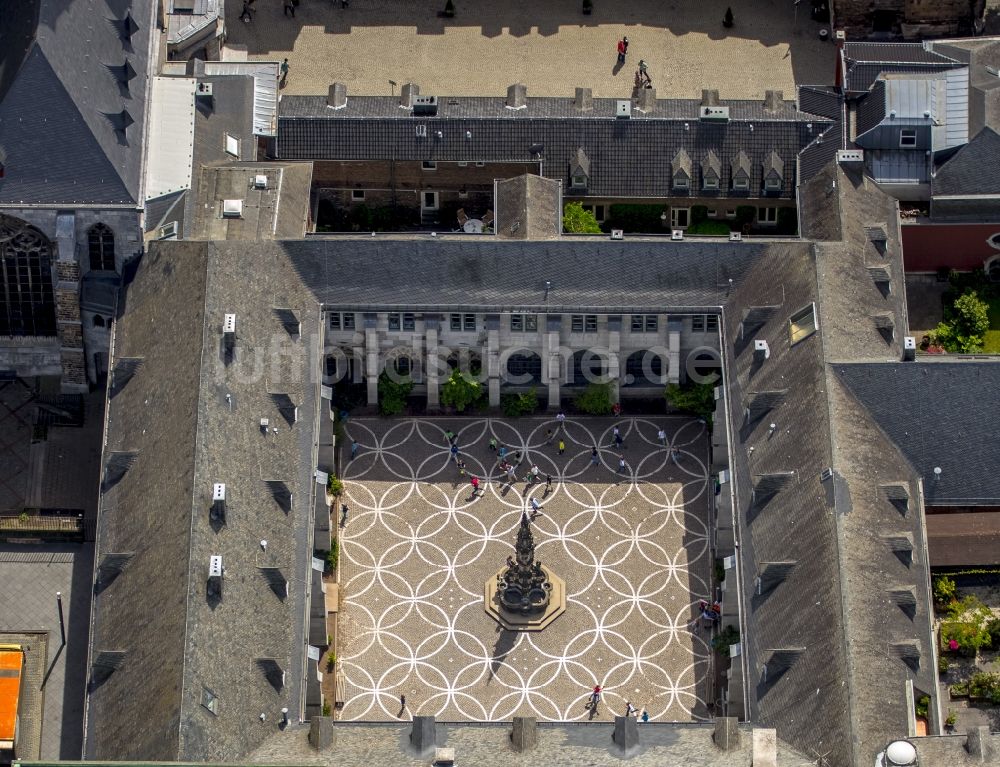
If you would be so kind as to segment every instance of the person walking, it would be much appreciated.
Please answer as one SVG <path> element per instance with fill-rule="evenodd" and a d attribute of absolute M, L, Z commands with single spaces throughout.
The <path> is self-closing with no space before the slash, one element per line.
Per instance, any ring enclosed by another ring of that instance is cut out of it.
<path fill-rule="evenodd" d="M 459 476 L 465 476 L 466 472 L 466 464 L 463 460 L 459 458 L 456 462 L 457 467 L 459 471 Z"/>
<path fill-rule="evenodd" d="M 637 714 L 638 710 L 632 705 L 630 701 L 626 701 L 626 706 L 624 716 L 629 717 Z"/>
<path fill-rule="evenodd" d="M 506 456 L 508 451 L 506 445 L 501 445 L 498 452 L 498 456 L 500 460 L 504 460 Z"/>
<path fill-rule="evenodd" d="M 545 493 L 546 495 L 550 493 L 552 489 L 552 479 L 551 475 L 546 474 L 546 482 Z"/>
<path fill-rule="evenodd" d="M 616 426 L 614 434 L 614 441 L 616 448 L 620 450 L 623 449 L 624 445 L 623 439 L 620 432 Z"/>
<path fill-rule="evenodd" d="M 618 426 L 614 426 L 612 433 L 612 446 L 617 446 L 620 442 L 620 431 Z"/>
<path fill-rule="evenodd" d="M 341 504 L 341 521 L 340 523 L 341 527 L 346 527 L 347 522 L 349 513 L 349 508 L 347 504 Z"/>
<path fill-rule="evenodd" d="M 618 469 L 616 473 L 620 473 L 625 474 L 627 473 L 626 468 L 627 470 L 626 462 L 623 456 L 621 454 L 619 457 L 619 462 Z"/>
<path fill-rule="evenodd" d="M 536 498 L 533 497 L 530 499 L 531 515 L 533 519 L 536 516 L 541 512 L 542 506 Z"/>
<path fill-rule="evenodd" d="M 617 60 L 619 65 L 623 65 L 625 63 L 626 55 L 626 48 L 624 40 L 620 39 L 617 44 Z"/>
<path fill-rule="evenodd" d="M 599 454 L 596 446 L 592 448 L 591 459 L 591 465 L 595 467 L 599 465 Z"/>
<path fill-rule="evenodd" d="M 565 443 L 563 439 L 560 439 L 558 443 L 558 453 L 559 455 L 563 455 L 565 451 Z"/>
<path fill-rule="evenodd" d="M 472 494 L 473 498 L 474 498 L 481 494 L 480 487 L 480 479 L 476 476 L 471 476 L 470 483 L 472 487 Z"/>
<path fill-rule="evenodd" d="M 627 36 L 624 36 L 623 39 L 624 54 L 627 55 L 627 51 L 629 46 L 629 40 Z"/>
<path fill-rule="evenodd" d="M 658 432 L 657 437 L 659 443 L 664 447 L 666 446 L 666 435 L 665 430 L 661 427 Z"/>
<path fill-rule="evenodd" d="M 450 452 L 451 459 L 457 462 L 459 454 L 459 449 L 456 444 L 452 444 L 449 452 Z"/>
<path fill-rule="evenodd" d="M 400 717 L 405 710 L 406 712 L 406 698 L 405 693 L 400 693 L 399 700 L 400 698 Z"/>
<path fill-rule="evenodd" d="M 554 435 L 553 429 L 549 428 L 546 432 L 546 440 L 545 444 L 549 446 L 552 442 Z"/>
<path fill-rule="evenodd" d="M 295 9 L 294 5 L 293 0 L 284 0 L 284 14 L 286 17 L 291 16 L 293 19 L 295 15 Z"/>
<path fill-rule="evenodd" d="M 647 723 L 650 717 L 647 709 L 644 707 L 641 714 L 640 718 L 643 723 Z"/>
<path fill-rule="evenodd" d="M 497 441 L 495 437 L 491 437 L 489 441 L 488 447 L 491 452 L 497 452 Z"/>
<path fill-rule="evenodd" d="M 350 455 L 351 461 L 357 456 L 359 448 L 359 444 L 356 440 L 352 439 Z"/>
<path fill-rule="evenodd" d="M 284 86 L 287 80 L 289 69 L 288 59 L 286 57 L 280 65 L 280 85 Z"/>
<path fill-rule="evenodd" d="M 680 450 L 675 446 L 671 446 L 670 451 L 671 459 L 674 464 L 679 464 L 680 458 Z"/>
<path fill-rule="evenodd" d="M 566 417 L 564 412 L 560 410 L 556 417 L 558 428 L 564 431 L 565 429 L 565 423 Z"/>
<path fill-rule="evenodd" d="M 512 465 L 508 465 L 506 471 L 507 476 L 510 484 L 517 482 L 517 479 L 515 471 L 515 467 Z"/>
<path fill-rule="evenodd" d="M 449 429 L 445 431 L 446 438 L 450 445 L 452 445 L 455 443 L 456 437 L 455 433 Z"/>
<path fill-rule="evenodd" d="M 590 696 L 590 701 L 589 705 L 594 708 L 596 708 L 600 701 L 602 692 L 602 688 L 599 684 L 594 686 L 593 690 Z"/>

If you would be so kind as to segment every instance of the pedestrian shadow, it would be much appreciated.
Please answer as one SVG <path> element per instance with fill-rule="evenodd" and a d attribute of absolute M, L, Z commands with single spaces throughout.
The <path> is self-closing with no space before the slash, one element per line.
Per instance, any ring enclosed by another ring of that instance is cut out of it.
<path fill-rule="evenodd" d="M 624 67 L 626 65 L 621 61 L 617 61 L 612 70 L 612 76 L 617 76 Z"/>

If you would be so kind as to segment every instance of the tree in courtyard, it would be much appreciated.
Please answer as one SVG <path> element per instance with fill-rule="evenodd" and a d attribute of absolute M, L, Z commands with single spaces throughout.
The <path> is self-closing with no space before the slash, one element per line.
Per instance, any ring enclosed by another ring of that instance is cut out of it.
<path fill-rule="evenodd" d="M 413 381 L 408 377 L 396 380 L 383 371 L 378 380 L 378 391 L 379 411 L 381 415 L 386 416 L 399 415 L 404 411 L 407 399 L 412 391 Z"/>
<path fill-rule="evenodd" d="M 710 425 L 715 408 L 714 386 L 710 384 L 690 384 L 683 386 L 676 384 L 668 384 L 664 392 L 666 400 L 671 407 L 705 419 Z"/>
<path fill-rule="evenodd" d="M 989 328 L 988 303 L 979 297 L 978 293 L 973 290 L 961 295 L 946 314 L 946 320 L 938 325 L 935 334 L 937 342 L 950 352 L 969 353 L 981 351 L 984 335 Z"/>
<path fill-rule="evenodd" d="M 569 233 L 601 233 L 601 229 L 593 213 L 583 209 L 582 204 L 578 202 L 565 204 L 563 215 L 563 226 L 565 231 Z"/>
<path fill-rule="evenodd" d="M 482 384 L 469 375 L 456 368 L 441 388 L 440 399 L 443 405 L 455 408 L 457 412 L 462 412 L 469 406 L 479 400 L 483 392 Z"/>

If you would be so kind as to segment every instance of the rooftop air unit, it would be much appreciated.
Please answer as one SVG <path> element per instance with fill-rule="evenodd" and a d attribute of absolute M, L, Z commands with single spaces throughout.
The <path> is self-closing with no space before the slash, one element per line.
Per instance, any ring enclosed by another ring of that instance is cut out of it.
<path fill-rule="evenodd" d="M 225 314 L 223 329 L 224 342 L 226 350 L 231 353 L 235 345 L 236 335 L 236 314 Z"/>
<path fill-rule="evenodd" d="M 730 118 L 729 106 L 718 106 L 710 105 L 699 107 L 699 118 L 703 121 L 728 122 Z"/>
<path fill-rule="evenodd" d="M 196 98 L 211 99 L 213 96 L 213 84 L 210 82 L 198 82 L 196 88 Z"/>
<path fill-rule="evenodd" d="M 903 353 L 903 361 L 915 361 L 916 347 L 915 337 L 911 336 L 904 336 Z"/>
<path fill-rule="evenodd" d="M 681 229 L 672 229 L 671 234 L 671 240 L 676 241 L 682 241 L 684 238 L 684 231 Z"/>
<path fill-rule="evenodd" d="M 254 181 L 253 185 L 255 189 L 262 190 L 267 189 L 267 176 L 263 174 L 258 174 L 254 176 Z"/>
<path fill-rule="evenodd" d="M 228 199 L 223 201 L 222 214 L 224 218 L 242 218 L 243 201 L 235 199 Z"/>
<path fill-rule="evenodd" d="M 222 585 L 224 574 L 223 560 L 221 555 L 211 555 L 209 563 L 209 571 L 207 583 L 207 588 L 209 596 L 216 597 L 221 597 L 222 593 Z"/>
<path fill-rule="evenodd" d="M 412 112 L 414 116 L 436 116 L 438 113 L 438 98 L 435 96 L 415 96 L 413 103 L 413 110 Z"/>
<path fill-rule="evenodd" d="M 617 119 L 631 119 L 632 103 L 630 100 L 618 100 L 616 102 L 615 115 Z"/>
<path fill-rule="evenodd" d="M 731 231 L 729 235 L 729 242 L 742 242 L 742 233 L 737 231 Z"/>
<path fill-rule="evenodd" d="M 837 161 L 842 164 L 857 163 L 864 163 L 864 154 L 863 150 L 837 150 Z"/>
<path fill-rule="evenodd" d="M 623 240 L 624 234 L 623 229 L 611 229 L 611 240 Z"/>
<path fill-rule="evenodd" d="M 226 485 L 223 483 L 213 483 L 213 499 L 212 506 L 210 510 L 210 519 L 214 522 L 226 523 Z"/>

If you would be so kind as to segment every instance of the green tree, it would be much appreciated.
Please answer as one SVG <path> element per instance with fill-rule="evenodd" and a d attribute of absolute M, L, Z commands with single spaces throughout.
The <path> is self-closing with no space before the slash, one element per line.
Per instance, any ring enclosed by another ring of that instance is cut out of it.
<path fill-rule="evenodd" d="M 378 389 L 379 411 L 381 415 L 386 416 L 399 415 L 404 410 L 413 385 L 412 380 L 408 377 L 395 381 L 384 372 L 380 376 L 378 382 Z"/>
<path fill-rule="evenodd" d="M 564 231 L 570 233 L 577 233 L 600 234 L 602 231 L 593 213 L 584 210 L 581 203 L 575 202 L 565 204 L 563 215 L 563 223 Z"/>
<path fill-rule="evenodd" d="M 609 415 L 612 411 L 612 405 L 610 384 L 590 383 L 581 394 L 576 397 L 574 404 L 581 412 L 593 415 Z"/>
<path fill-rule="evenodd" d="M 456 368 L 441 388 L 440 400 L 443 405 L 455 408 L 458 412 L 462 412 L 469 406 L 479 400 L 483 393 L 483 388 L 480 382 Z"/>
<path fill-rule="evenodd" d="M 674 408 L 697 416 L 704 419 L 710 424 L 715 409 L 714 386 L 710 384 L 689 384 L 683 387 L 677 384 L 668 384 L 665 391 L 665 397 L 669 405 Z"/>
<path fill-rule="evenodd" d="M 945 311 L 945 321 L 941 322 L 934 332 L 934 340 L 949 352 L 966 353 L 974 353 L 982 350 L 984 334 L 989 330 L 989 304 L 981 298 L 976 290 L 968 290 L 955 300 L 954 304 Z"/>
<path fill-rule="evenodd" d="M 500 404 L 501 410 L 505 416 L 513 418 L 531 414 L 537 409 L 538 403 L 537 391 L 531 390 L 523 393 L 506 393 L 502 395 Z"/>

